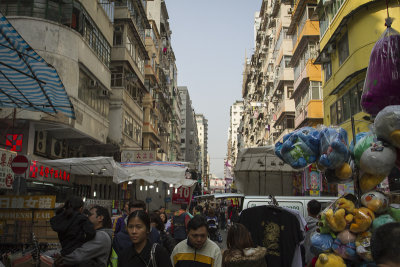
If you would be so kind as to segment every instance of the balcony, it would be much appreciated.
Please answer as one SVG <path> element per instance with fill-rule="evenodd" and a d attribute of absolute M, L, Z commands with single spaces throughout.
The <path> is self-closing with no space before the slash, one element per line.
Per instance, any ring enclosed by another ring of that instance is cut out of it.
<path fill-rule="evenodd" d="M 295 111 L 295 105 L 294 100 L 290 99 L 283 99 L 278 105 L 276 111 L 276 122 L 278 122 L 279 121 L 281 116 L 285 113 L 289 112 L 294 113 Z"/>
<path fill-rule="evenodd" d="M 293 55 L 295 56 L 297 48 L 302 46 L 299 45 L 305 36 L 306 37 L 313 36 L 318 37 L 319 35 L 319 23 L 320 22 L 316 21 L 307 20 L 304 25 L 299 25 L 298 29 L 293 36 L 292 42 L 293 44 Z"/>
<path fill-rule="evenodd" d="M 308 82 L 309 80 L 316 81 L 322 81 L 321 74 L 321 65 L 314 65 L 312 59 L 309 59 L 305 67 L 298 77 L 294 83 L 294 91 L 295 93 L 298 88 L 300 88 L 303 81 L 307 81 Z"/>
<path fill-rule="evenodd" d="M 322 121 L 323 119 L 323 101 L 321 100 L 310 100 L 307 105 L 303 108 L 298 110 L 296 110 L 295 125 L 296 129 L 303 126 L 307 121 L 314 120 Z M 308 125 L 311 126 L 315 126 L 313 125 Z M 318 122 L 314 123 L 317 124 Z"/>
<path fill-rule="evenodd" d="M 139 68 L 135 61 L 133 59 L 127 48 L 123 45 L 120 46 L 115 46 L 112 48 L 111 59 L 113 61 L 128 61 L 129 63 L 132 67 L 135 73 L 139 78 L 143 85 L 144 81 L 144 74 Z"/>

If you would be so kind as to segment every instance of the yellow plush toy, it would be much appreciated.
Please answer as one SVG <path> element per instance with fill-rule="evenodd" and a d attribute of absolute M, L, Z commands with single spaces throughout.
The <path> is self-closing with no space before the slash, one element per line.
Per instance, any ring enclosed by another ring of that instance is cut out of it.
<path fill-rule="evenodd" d="M 354 203 L 350 200 L 343 198 L 339 198 L 336 203 L 336 207 L 339 208 L 346 209 L 344 210 L 348 213 L 353 213 L 355 207 Z"/>
<path fill-rule="evenodd" d="M 373 220 L 375 219 L 375 217 L 374 213 L 370 209 L 363 207 L 354 210 L 354 221 L 350 226 L 350 231 L 354 233 L 361 233 L 367 231 L 371 225 Z"/>
<path fill-rule="evenodd" d="M 334 213 L 332 209 L 328 209 L 325 214 L 326 220 L 328 224 L 329 227 L 335 232 L 339 232 L 343 231 L 346 227 L 347 221 L 346 223 L 345 215 L 346 217 L 345 210 L 343 209 L 339 209 Z"/>
<path fill-rule="evenodd" d="M 376 175 L 367 173 L 363 173 L 361 176 L 360 181 L 360 187 L 362 191 L 363 192 L 367 192 L 371 190 L 376 187 L 379 183 L 381 183 L 386 176 L 387 175 Z"/>
<path fill-rule="evenodd" d="M 315 265 L 315 267 L 346 267 L 346 264 L 345 264 L 343 259 L 339 256 L 334 254 L 327 254 L 321 253 L 323 254 L 320 254 L 317 261 Z"/>

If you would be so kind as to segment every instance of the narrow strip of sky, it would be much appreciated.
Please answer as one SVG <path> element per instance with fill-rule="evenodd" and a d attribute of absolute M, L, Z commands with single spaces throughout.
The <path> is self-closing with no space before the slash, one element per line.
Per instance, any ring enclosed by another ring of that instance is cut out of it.
<path fill-rule="evenodd" d="M 211 172 L 219 177 L 223 177 L 224 158 L 227 152 L 227 140 L 229 124 L 229 108 L 237 100 L 241 100 L 242 76 L 246 49 L 248 57 L 253 53 L 254 45 L 254 15 L 261 7 L 261 0 L 173 0 L 166 0 L 167 9 L 169 14 L 170 27 L 172 31 L 172 45 L 176 58 L 176 62 L 178 69 L 178 85 L 188 87 L 195 112 L 204 114 L 208 121 L 208 149 L 211 160 Z"/>

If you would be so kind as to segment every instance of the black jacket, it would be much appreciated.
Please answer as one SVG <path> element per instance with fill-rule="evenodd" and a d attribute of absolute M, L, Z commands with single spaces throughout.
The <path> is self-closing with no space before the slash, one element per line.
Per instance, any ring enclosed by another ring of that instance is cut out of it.
<path fill-rule="evenodd" d="M 145 266 L 154 267 L 150 261 L 152 245 L 149 240 L 148 240 L 146 245 L 140 253 L 137 253 L 133 245 L 130 247 L 122 251 L 118 258 L 118 267 L 130 266 L 141 267 L 147 267 Z M 172 267 L 171 261 L 167 251 L 161 245 L 157 245 L 155 252 L 155 258 L 157 267 Z"/>
<path fill-rule="evenodd" d="M 82 244 L 94 238 L 96 232 L 93 225 L 86 216 L 80 213 L 81 212 L 74 211 L 68 218 L 63 211 L 50 219 L 50 223 L 53 230 L 58 233 L 58 237 L 62 247 L 61 255 L 67 255 L 73 252 L 77 248 L 82 246 Z"/>

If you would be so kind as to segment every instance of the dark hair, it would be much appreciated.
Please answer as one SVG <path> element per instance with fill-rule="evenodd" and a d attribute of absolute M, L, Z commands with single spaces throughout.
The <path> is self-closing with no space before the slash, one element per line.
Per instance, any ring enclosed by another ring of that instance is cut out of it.
<path fill-rule="evenodd" d="M 88 209 L 84 209 L 82 213 L 84 215 L 88 217 L 91 215 L 90 211 Z"/>
<path fill-rule="evenodd" d="M 162 222 L 164 224 L 168 221 L 168 217 L 166 213 L 164 212 L 160 212 L 160 214 L 159 215 Z M 161 218 L 161 217 L 162 213 L 165 217 L 165 223 Z"/>
<path fill-rule="evenodd" d="M 97 206 L 92 207 L 92 209 L 96 209 L 96 215 L 99 216 L 103 216 L 102 227 L 103 228 L 112 228 L 112 223 L 110 215 L 108 211 L 105 207 L 96 205 Z"/>
<path fill-rule="evenodd" d="M 157 230 L 162 231 L 164 231 L 165 227 L 164 223 L 163 223 L 159 214 L 155 212 L 152 212 L 150 215 L 150 221 L 151 223 L 155 223 L 156 225 Z"/>
<path fill-rule="evenodd" d="M 139 218 L 144 224 L 146 227 L 148 233 L 150 230 L 150 218 L 146 211 L 142 210 L 136 210 L 128 216 L 127 225 L 129 224 L 129 221 L 135 218 Z"/>
<path fill-rule="evenodd" d="M 79 211 L 79 209 L 83 207 L 84 204 L 83 199 L 77 196 L 72 196 L 66 200 L 63 206 L 59 208 L 56 212 L 56 216 L 57 215 L 63 212 L 64 212 L 64 214 L 67 218 L 71 217 L 74 212 L 75 211 Z"/>
<path fill-rule="evenodd" d="M 307 207 L 311 215 L 315 215 L 314 216 L 319 214 L 321 210 L 321 203 L 318 201 L 314 199 L 312 200 L 307 203 Z"/>
<path fill-rule="evenodd" d="M 214 217 L 215 215 L 215 210 L 212 208 L 210 208 L 208 212 L 208 216 L 210 217 Z"/>
<path fill-rule="evenodd" d="M 371 250 L 372 256 L 376 264 L 393 263 L 400 264 L 400 222 L 394 222 L 385 224 L 376 229 L 372 236 L 371 241 Z"/>
<path fill-rule="evenodd" d="M 181 204 L 181 207 L 179 207 L 183 210 L 187 210 L 188 206 L 187 204 Z"/>
<path fill-rule="evenodd" d="M 144 210 L 145 212 L 146 210 L 146 205 L 144 201 L 140 200 L 134 200 L 134 201 L 129 203 L 129 212 L 131 208 L 139 208 Z"/>
<path fill-rule="evenodd" d="M 208 226 L 206 218 L 202 215 L 195 215 L 189 222 L 187 226 L 187 231 L 189 232 L 191 230 L 196 230 L 201 227 L 205 226 L 208 232 Z"/>
<path fill-rule="evenodd" d="M 203 207 L 199 205 L 195 206 L 196 211 L 201 212 L 199 213 L 203 213 Z"/>
<path fill-rule="evenodd" d="M 238 223 L 234 223 L 232 227 L 230 227 L 227 235 L 227 248 L 230 249 L 235 249 L 242 250 L 246 248 L 253 247 L 253 242 L 250 234 L 246 227 L 242 224 Z"/>

